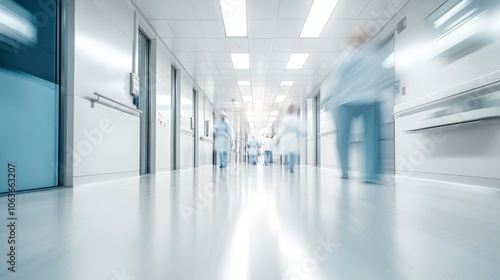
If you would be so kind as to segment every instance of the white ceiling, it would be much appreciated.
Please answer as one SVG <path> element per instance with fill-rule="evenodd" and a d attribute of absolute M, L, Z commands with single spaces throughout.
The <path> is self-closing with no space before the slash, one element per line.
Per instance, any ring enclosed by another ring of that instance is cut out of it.
<path fill-rule="evenodd" d="M 299 34 L 312 4 L 312 0 L 247 0 L 247 24 L 248 36 L 243 38 L 226 38 L 218 0 L 134 0 L 160 36 L 195 81 L 216 106 L 229 112 L 241 115 L 243 119 L 247 118 L 245 112 L 250 110 L 255 113 L 247 119 L 258 127 L 265 127 L 268 123 L 270 111 L 279 111 L 284 103 L 274 103 L 277 95 L 289 94 L 284 104 L 300 100 L 312 93 L 336 64 L 346 53 L 345 43 L 353 33 L 354 28 L 360 26 L 380 25 L 380 19 L 388 17 L 395 6 L 400 7 L 408 1 L 394 0 L 341 0 L 322 33 L 319 39 L 298 39 Z M 286 66 L 291 54 L 297 52 L 306 52 L 311 53 L 301 70 L 287 70 Z M 231 60 L 230 53 L 250 53 L 250 70 L 234 70 Z M 239 89 L 238 84 L 240 80 L 251 81 L 251 87 Z M 292 87 L 279 87 L 282 80 L 291 80 L 295 81 Z M 253 103 L 243 103 L 241 95 L 251 95 Z"/>

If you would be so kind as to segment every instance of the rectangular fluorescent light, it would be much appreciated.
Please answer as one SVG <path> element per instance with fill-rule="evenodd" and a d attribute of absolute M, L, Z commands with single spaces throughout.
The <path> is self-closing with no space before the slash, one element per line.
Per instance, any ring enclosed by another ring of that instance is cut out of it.
<path fill-rule="evenodd" d="M 249 54 L 231 54 L 232 61 L 234 69 L 249 69 Z"/>
<path fill-rule="evenodd" d="M 271 113 L 270 111 L 270 116 L 278 116 L 279 112 L 277 111 L 272 111 Z"/>
<path fill-rule="evenodd" d="M 294 82 L 295 81 L 281 81 L 280 87 L 281 86 L 283 87 L 288 86 L 293 86 Z"/>
<path fill-rule="evenodd" d="M 299 36 L 301 38 L 318 38 L 321 34 L 332 14 L 339 2 L 339 0 L 314 0 L 314 1 L 308 15 L 305 23 Z"/>
<path fill-rule="evenodd" d="M 309 53 L 295 53 L 297 54 L 292 54 L 286 68 L 289 69 L 301 69 L 303 66 L 309 55 Z"/>
<path fill-rule="evenodd" d="M 252 101 L 252 96 L 242 96 L 242 98 L 243 102 L 247 103 L 251 103 Z"/>
<path fill-rule="evenodd" d="M 247 36 L 247 25 L 246 4 L 246 0 L 220 0 L 220 6 L 224 24 L 225 29 L 227 37 L 242 36 Z"/>
<path fill-rule="evenodd" d="M 281 103 L 285 101 L 287 97 L 288 96 L 276 96 L 275 103 Z"/>
<path fill-rule="evenodd" d="M 238 86 L 242 87 L 243 86 L 251 86 L 251 85 L 250 81 L 238 81 Z"/>

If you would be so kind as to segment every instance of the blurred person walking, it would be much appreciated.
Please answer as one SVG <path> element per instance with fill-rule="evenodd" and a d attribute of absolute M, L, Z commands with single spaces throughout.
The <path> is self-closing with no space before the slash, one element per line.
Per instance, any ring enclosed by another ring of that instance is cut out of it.
<path fill-rule="evenodd" d="M 378 88 L 380 79 L 379 75 L 382 71 L 381 60 L 377 57 L 374 49 L 367 46 L 368 35 L 362 30 L 357 28 L 352 43 L 354 49 L 348 58 L 339 66 L 338 70 L 331 74 L 325 82 L 322 91 L 327 95 L 322 102 L 323 107 L 332 111 L 337 131 L 337 148 L 342 171 L 341 179 L 348 179 L 349 157 L 349 145 L 352 120 L 358 117 L 362 118 L 364 126 L 364 153 L 365 167 L 364 182 L 369 183 L 377 183 L 381 172 L 380 131 L 380 106 Z"/>
<path fill-rule="evenodd" d="M 217 121 L 215 125 L 215 132 L 216 136 L 215 141 L 215 148 L 219 155 L 220 168 L 226 168 L 228 163 L 228 154 L 230 149 L 231 133 L 231 127 L 226 114 L 223 110 L 220 113 L 220 117 Z"/>
<path fill-rule="evenodd" d="M 276 135 L 279 140 L 280 144 L 280 149 L 283 155 L 288 155 L 288 169 L 290 173 L 294 173 L 295 164 L 299 150 L 299 145 L 301 130 L 299 126 L 298 119 L 296 114 L 297 106 L 294 104 L 290 104 L 287 109 L 287 113 L 284 118 L 281 126 Z"/>
<path fill-rule="evenodd" d="M 262 145 L 264 152 L 264 164 L 265 166 L 270 165 L 270 160 L 272 149 L 273 142 L 269 135 L 267 135 L 265 139 L 263 141 L 263 145 Z"/>
<path fill-rule="evenodd" d="M 256 140 L 255 136 L 252 136 L 247 145 L 248 145 L 249 149 L 248 151 L 250 162 L 251 163 L 254 165 L 258 164 L 257 163 L 258 150 L 259 146 L 257 139 Z"/>

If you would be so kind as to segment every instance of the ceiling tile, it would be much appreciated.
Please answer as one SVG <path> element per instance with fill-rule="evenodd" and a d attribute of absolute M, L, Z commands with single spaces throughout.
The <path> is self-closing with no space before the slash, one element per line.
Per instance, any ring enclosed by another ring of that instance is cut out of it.
<path fill-rule="evenodd" d="M 186 20 L 193 19 L 197 19 L 190 1 L 166 0 L 143 0 L 138 3 L 142 10 L 145 14 L 148 19 L 182 19 Z"/>
<path fill-rule="evenodd" d="M 287 69 L 285 70 L 283 75 L 286 76 L 296 76 L 300 73 L 301 69 Z M 291 79 L 286 79 L 288 78 L 283 77 L 283 80 L 295 80 L 295 78 Z"/>
<path fill-rule="evenodd" d="M 369 23 L 372 21 L 365 20 L 343 19 L 337 19 L 335 20 L 330 20 L 325 27 L 322 34 L 321 33 L 321 38 L 338 38 L 353 37 L 356 28 L 362 28 L 369 27 Z"/>
<path fill-rule="evenodd" d="M 219 70 L 224 69 L 234 69 L 232 62 L 226 61 L 216 61 L 217 66 Z"/>
<path fill-rule="evenodd" d="M 248 20 L 248 38 L 252 39 L 255 38 L 273 38 L 275 33 L 276 24 L 276 20 L 272 19 L 274 20 Z"/>
<path fill-rule="evenodd" d="M 178 38 L 203 38 L 203 33 L 202 33 L 197 21 L 183 20 L 169 20 L 168 22 L 174 33 Z"/>
<path fill-rule="evenodd" d="M 290 59 L 292 52 L 273 52 L 271 56 L 271 57 L 270 61 L 277 62 L 283 62 L 287 63 L 285 65 L 286 68 L 286 65 Z"/>
<path fill-rule="evenodd" d="M 206 39 L 206 42 L 210 51 L 214 52 L 227 51 L 228 51 L 228 48 L 225 39 Z"/>
<path fill-rule="evenodd" d="M 249 47 L 251 52 L 273 51 L 272 50 L 273 44 L 273 40 L 271 39 L 249 39 Z"/>
<path fill-rule="evenodd" d="M 249 51 L 249 44 L 248 39 L 244 38 L 227 38 L 226 41 L 229 51 L 233 53 L 239 53 L 243 52 L 248 53 Z"/>
<path fill-rule="evenodd" d="M 294 53 L 301 52 L 310 52 L 314 50 L 314 47 L 317 41 L 317 39 L 300 39 L 300 38 L 296 40 L 294 45 L 293 50 Z"/>
<path fill-rule="evenodd" d="M 248 0 L 247 3 L 247 18 L 251 20 L 258 19 L 275 19 L 278 15 L 279 8 L 280 4 L 280 0 Z"/>
<path fill-rule="evenodd" d="M 309 54 L 308 61 L 323 61 L 327 60 L 332 57 L 332 53 L 330 52 L 313 52 Z"/>
<path fill-rule="evenodd" d="M 190 38 L 177 38 L 174 40 L 168 45 L 170 49 L 174 52 L 185 52 L 196 51 L 194 52 L 200 51 L 204 51 L 208 48 L 205 42 L 202 40 Z"/>
<path fill-rule="evenodd" d="M 275 38 L 273 44 L 273 52 L 291 52 L 295 43 L 296 38 Z"/>
<path fill-rule="evenodd" d="M 250 70 L 266 70 L 266 75 L 268 70 L 270 66 L 270 62 L 268 61 L 261 61 L 251 60 L 250 63 Z"/>
<path fill-rule="evenodd" d="M 194 11 L 197 18 L 201 20 L 222 19 L 220 10 L 219 5 L 219 1 L 194 0 L 191 0 Z M 176 1 L 176 3 L 178 2 L 180 1 Z M 186 2 L 188 1 L 184 1 L 182 2 Z"/>
<path fill-rule="evenodd" d="M 329 74 L 333 70 L 330 68 L 320 68 L 313 74 L 316 75 L 320 75 L 325 76 Z"/>
<path fill-rule="evenodd" d="M 339 1 L 338 5 L 333 13 L 331 17 L 333 19 L 347 19 L 358 18 L 363 10 L 366 6 L 370 0 L 351 0 L 349 1 Z"/>
<path fill-rule="evenodd" d="M 287 64 L 287 61 L 274 61 L 270 62 L 270 69 L 285 69 Z"/>
<path fill-rule="evenodd" d="M 312 5 L 313 0 L 281 0 L 278 18 L 283 19 L 298 19 L 305 20 Z"/>
<path fill-rule="evenodd" d="M 311 76 L 315 74 L 318 68 L 308 68 L 310 69 L 303 68 L 300 72 L 300 76 Z"/>
<path fill-rule="evenodd" d="M 219 69 L 219 72 L 221 76 L 233 76 L 234 79 L 236 77 L 234 69 Z"/>
<path fill-rule="evenodd" d="M 325 62 L 323 61 L 306 61 L 303 66 L 302 69 L 316 69 L 321 68 L 320 66 Z"/>
<path fill-rule="evenodd" d="M 149 21 L 160 37 L 164 37 L 168 38 L 175 37 L 175 35 L 173 31 L 166 20 L 149 20 Z"/>
<path fill-rule="evenodd" d="M 271 56 L 272 56 L 271 52 L 250 52 L 250 60 L 253 61 L 271 61 Z"/>
<path fill-rule="evenodd" d="M 281 79 L 281 78 L 284 72 L 284 69 L 269 69 L 268 73 L 269 77 L 268 75 L 268 80 L 270 79 L 274 79 L 274 77 L 279 77 L 280 81 Z"/>
<path fill-rule="evenodd" d="M 215 61 L 223 61 L 232 62 L 230 53 L 228 52 L 213 52 L 212 51 L 211 56 L 214 62 Z"/>
<path fill-rule="evenodd" d="M 240 77 L 244 78 L 246 75 L 246 77 L 250 77 L 251 73 L 250 75 L 250 70 L 244 69 L 235 69 L 235 72 L 238 77 Z M 240 79 L 243 80 L 250 80 L 248 79 Z"/>
<path fill-rule="evenodd" d="M 322 38 L 318 39 L 314 47 L 314 51 L 333 51 L 339 40 L 337 39 L 332 38 L 324 39 L 326 38 Z"/>
<path fill-rule="evenodd" d="M 266 96 L 271 95 L 269 96 L 274 96 L 278 93 L 279 87 L 277 86 L 267 86 L 266 89 Z"/>
<path fill-rule="evenodd" d="M 278 19 L 276 23 L 275 38 L 298 38 L 300 32 L 304 23 L 305 19 L 303 20 Z"/>
<path fill-rule="evenodd" d="M 214 39 L 219 38 L 226 38 L 224 27 L 222 23 L 222 21 L 216 20 L 202 20 L 204 21 L 199 21 L 199 25 L 202 31 L 204 38 L 208 39 L 210 38 Z"/>
<path fill-rule="evenodd" d="M 256 75 L 251 77 L 252 87 L 265 87 L 267 83 L 267 80 L 265 75 Z"/>
<path fill-rule="evenodd" d="M 252 92 L 251 87 L 240 87 L 239 90 L 240 90 L 240 94 L 243 96 L 247 96 L 252 95 Z"/>

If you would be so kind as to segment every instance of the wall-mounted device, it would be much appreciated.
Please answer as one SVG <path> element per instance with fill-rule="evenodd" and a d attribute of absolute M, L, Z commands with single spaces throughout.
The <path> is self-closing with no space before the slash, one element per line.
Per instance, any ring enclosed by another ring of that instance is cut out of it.
<path fill-rule="evenodd" d="M 139 76 L 134 73 L 130 73 L 130 94 L 134 96 L 139 97 L 140 91 L 140 80 Z"/>
<path fill-rule="evenodd" d="M 210 129 L 210 120 L 206 120 L 205 122 L 204 129 L 204 135 L 207 137 L 209 137 Z"/>

